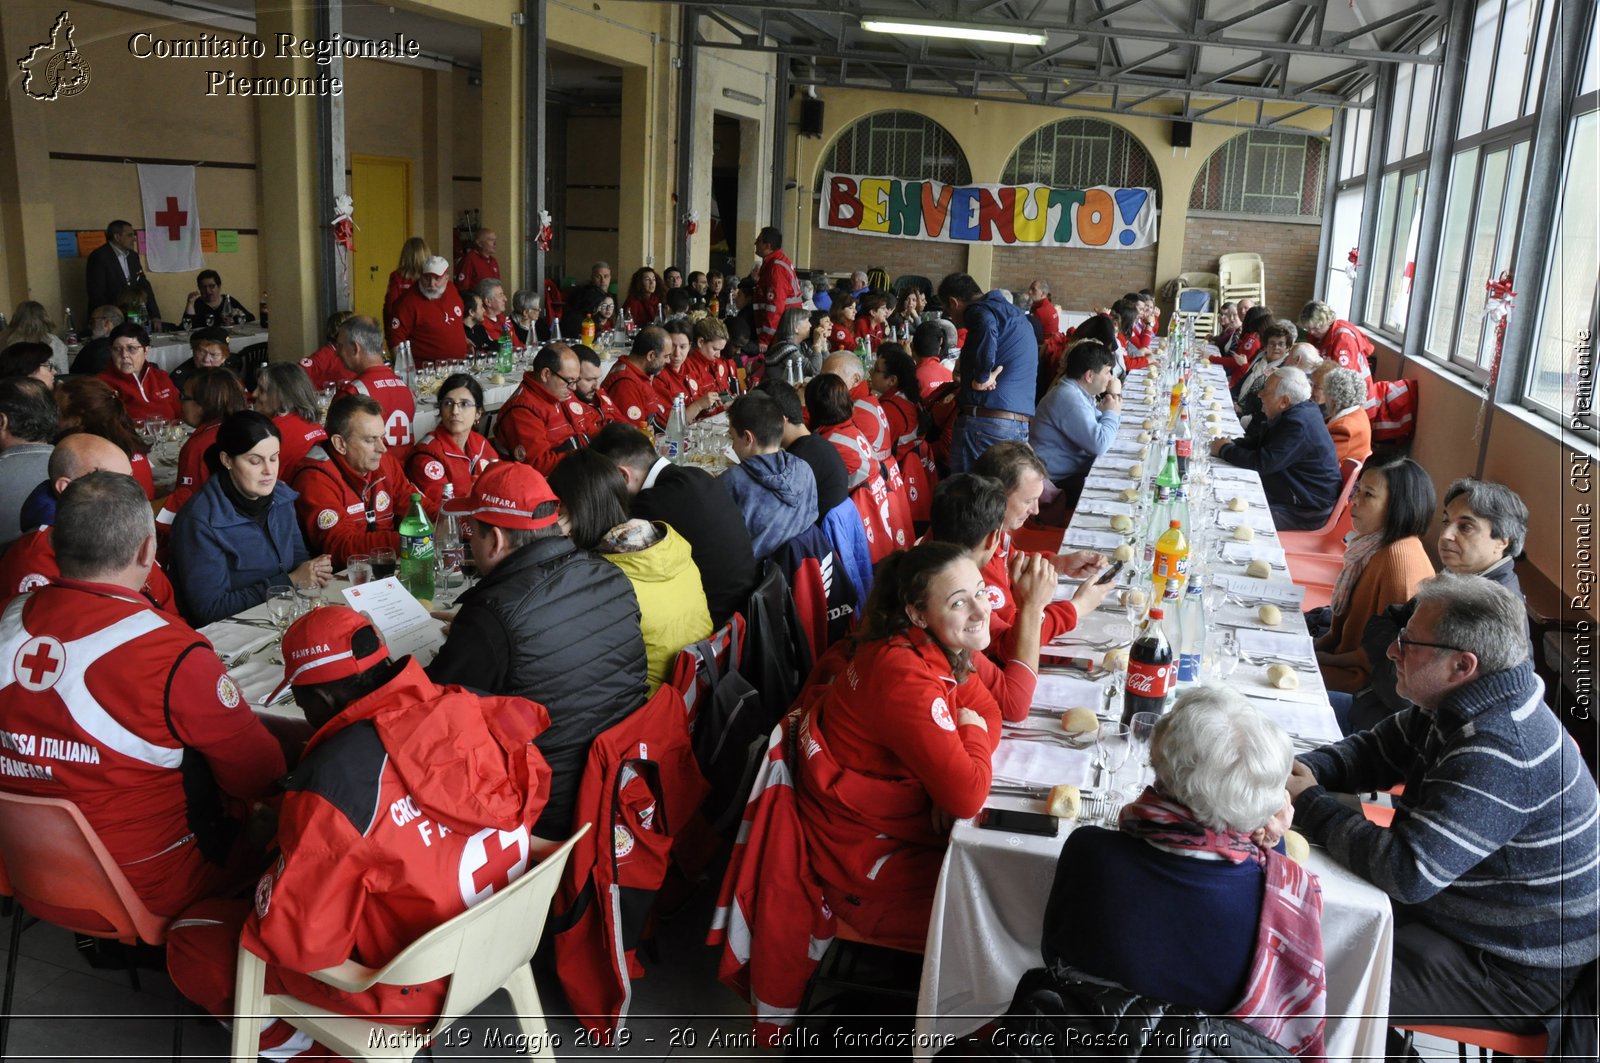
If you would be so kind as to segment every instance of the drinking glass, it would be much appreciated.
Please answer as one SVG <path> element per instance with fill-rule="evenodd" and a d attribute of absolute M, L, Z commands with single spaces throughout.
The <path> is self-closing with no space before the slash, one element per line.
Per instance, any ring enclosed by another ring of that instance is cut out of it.
<path fill-rule="evenodd" d="M 139 420 L 136 424 L 136 430 L 141 440 L 149 447 L 153 447 L 157 441 L 159 434 L 158 419 L 153 418 Z"/>
<path fill-rule="evenodd" d="M 374 574 L 371 556 L 366 554 L 351 555 L 347 563 L 346 578 L 353 585 L 360 585 L 370 581 L 374 578 Z"/>
<path fill-rule="evenodd" d="M 1132 783 L 1123 791 L 1129 799 L 1137 798 L 1143 789 L 1145 776 L 1150 765 L 1151 740 L 1154 728 L 1160 717 L 1160 713 L 1148 712 L 1134 713 L 1130 720 L 1130 738 L 1131 750 L 1139 770 Z"/>
<path fill-rule="evenodd" d="M 1107 791 L 1115 790 L 1116 775 L 1126 762 L 1131 752 L 1130 727 L 1120 722 L 1102 721 L 1099 726 L 1096 737 L 1096 746 L 1093 764 L 1097 771 L 1104 771 L 1106 775 L 1103 784 Z"/>
<path fill-rule="evenodd" d="M 1240 649 L 1233 629 L 1224 629 L 1211 635 L 1212 647 L 1207 656 L 1211 664 L 1213 677 L 1219 681 L 1226 682 L 1237 667 L 1240 657 Z"/>
<path fill-rule="evenodd" d="M 460 540 L 452 542 L 437 544 L 435 559 L 435 608 L 446 608 L 453 600 L 453 596 L 463 588 L 465 580 L 463 572 L 465 552 Z"/>
<path fill-rule="evenodd" d="M 314 582 L 310 586 L 302 587 L 296 587 L 296 595 L 300 616 L 313 610 L 319 608 L 325 604 L 321 587 Z"/>
<path fill-rule="evenodd" d="M 381 548 L 374 551 L 371 557 L 372 579 L 382 579 L 396 575 L 398 566 L 398 560 L 396 550 L 389 548 Z"/>
<path fill-rule="evenodd" d="M 1137 637 L 1140 626 L 1150 605 L 1150 594 L 1138 578 L 1139 570 L 1135 568 L 1133 584 L 1123 590 L 1123 604 L 1126 617 Z"/>
<path fill-rule="evenodd" d="M 281 652 L 282 637 L 299 613 L 299 603 L 295 587 L 288 585 L 274 585 L 269 588 L 267 600 L 268 617 L 279 632 L 278 640 L 273 653 L 272 663 L 284 664 Z"/>

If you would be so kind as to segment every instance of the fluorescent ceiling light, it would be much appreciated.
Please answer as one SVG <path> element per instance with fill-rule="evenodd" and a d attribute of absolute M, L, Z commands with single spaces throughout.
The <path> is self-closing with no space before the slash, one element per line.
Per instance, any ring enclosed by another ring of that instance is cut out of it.
<path fill-rule="evenodd" d="M 1042 32 L 1005 29 L 993 27 L 950 23 L 927 23 L 888 18 L 864 17 L 860 20 L 861 29 L 873 32 L 955 39 L 980 42 L 1042 46 L 1048 42 L 1048 35 Z"/>

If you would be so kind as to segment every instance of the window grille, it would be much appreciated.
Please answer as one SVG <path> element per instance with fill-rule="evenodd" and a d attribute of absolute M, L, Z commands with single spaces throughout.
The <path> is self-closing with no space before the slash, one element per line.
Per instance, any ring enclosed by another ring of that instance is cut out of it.
<path fill-rule="evenodd" d="M 949 132 L 932 120 L 909 111 L 886 111 L 864 116 L 842 132 L 825 158 L 823 169 L 835 172 L 914 180 L 932 180 L 950 184 L 970 183 L 971 173 L 964 153 Z"/>
<path fill-rule="evenodd" d="M 1116 125 L 1099 120 L 1074 118 L 1061 120 L 1036 130 L 1013 152 L 1002 174 L 1002 182 L 1008 184 L 1038 183 L 1061 188 L 1079 188 L 1100 185 L 1156 188 L 1159 198 L 1159 181 L 1153 160 L 1137 139 Z"/>
<path fill-rule="evenodd" d="M 1327 160 L 1327 142 L 1318 137 L 1253 129 L 1232 139 L 1212 154 L 1196 179 L 1190 199 L 1190 210 L 1284 217 L 1321 218 Z"/>

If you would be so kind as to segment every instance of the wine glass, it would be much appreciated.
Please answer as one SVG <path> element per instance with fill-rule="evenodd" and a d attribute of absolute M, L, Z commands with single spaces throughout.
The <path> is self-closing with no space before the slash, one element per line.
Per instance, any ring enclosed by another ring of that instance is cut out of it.
<path fill-rule="evenodd" d="M 282 637 L 299 613 L 299 604 L 296 589 L 289 585 L 276 585 L 269 588 L 267 602 L 268 617 L 279 632 L 278 641 L 273 654 L 272 663 L 280 664 L 284 663 L 281 651 Z"/>
<path fill-rule="evenodd" d="M 1107 791 L 1115 790 L 1116 775 L 1126 762 L 1131 752 L 1130 730 L 1129 725 L 1120 722 L 1102 721 L 1097 731 L 1093 765 L 1098 772 L 1105 772 L 1104 786 Z"/>
<path fill-rule="evenodd" d="M 1139 770 L 1133 781 L 1124 791 L 1125 795 L 1131 799 L 1137 798 L 1143 790 L 1145 773 L 1150 764 L 1151 741 L 1154 728 L 1160 717 L 1160 713 L 1150 712 L 1139 712 L 1132 716 L 1129 723 L 1131 751 L 1136 754 Z"/>
<path fill-rule="evenodd" d="M 1235 632 L 1231 629 L 1223 629 L 1220 633 L 1213 635 L 1213 649 L 1209 656 L 1214 678 L 1225 683 L 1237 667 L 1240 657 L 1240 650 Z"/>
<path fill-rule="evenodd" d="M 1140 570 L 1136 567 L 1131 585 L 1125 588 L 1121 594 L 1126 618 L 1136 637 L 1149 605 L 1149 594 L 1139 583 Z"/>
<path fill-rule="evenodd" d="M 299 615 L 304 615 L 315 609 L 325 605 L 322 588 L 314 581 L 308 586 L 295 588 Z"/>

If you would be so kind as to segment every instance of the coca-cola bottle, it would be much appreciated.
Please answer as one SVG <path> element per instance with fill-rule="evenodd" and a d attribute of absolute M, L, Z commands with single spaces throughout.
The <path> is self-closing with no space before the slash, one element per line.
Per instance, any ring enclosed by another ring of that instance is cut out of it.
<path fill-rule="evenodd" d="M 1163 629 L 1164 610 L 1158 607 L 1151 609 L 1136 639 L 1130 649 L 1122 718 L 1123 724 L 1130 724 L 1135 713 L 1144 712 L 1163 713 L 1176 680 L 1176 670 L 1173 648 Z"/>

